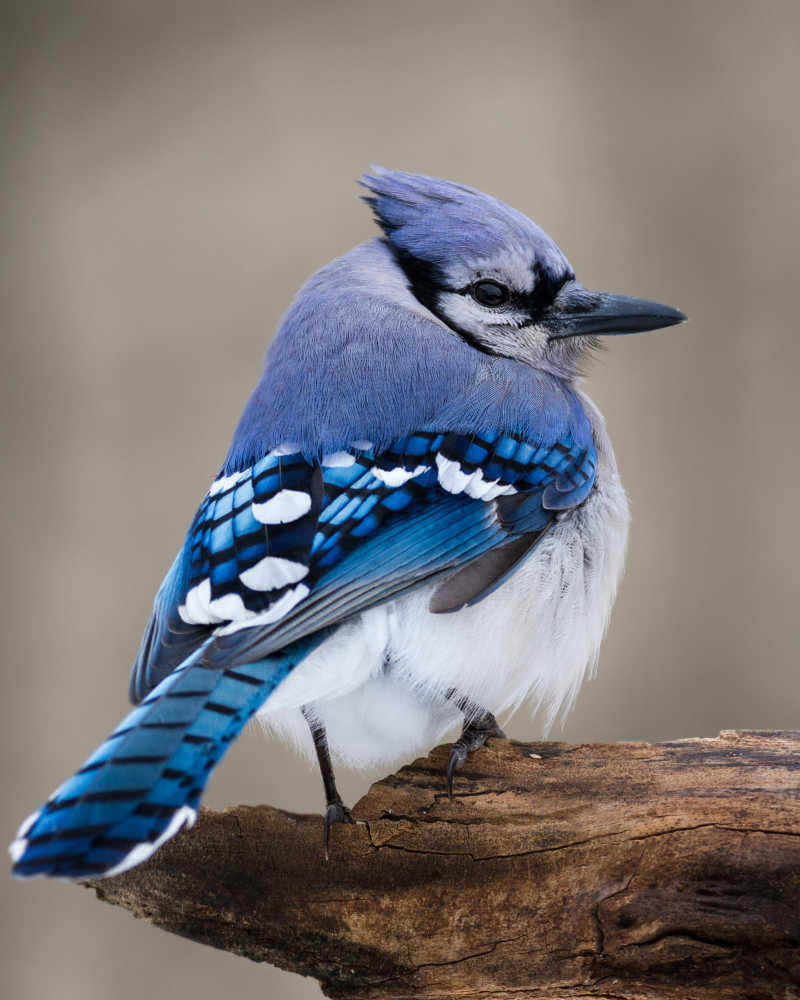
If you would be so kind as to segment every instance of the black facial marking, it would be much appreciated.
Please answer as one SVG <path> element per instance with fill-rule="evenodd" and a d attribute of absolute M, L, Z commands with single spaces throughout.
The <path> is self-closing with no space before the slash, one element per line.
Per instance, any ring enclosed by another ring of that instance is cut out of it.
<path fill-rule="evenodd" d="M 566 271 L 557 276 L 544 269 L 540 263 L 535 262 L 531 268 L 534 275 L 534 285 L 531 291 L 520 296 L 520 301 L 529 318 L 524 325 L 536 325 L 541 319 L 546 309 L 551 306 L 557 294 L 566 282 L 574 279 L 574 273 Z"/>
<path fill-rule="evenodd" d="M 441 279 L 435 266 L 399 249 L 385 239 L 384 242 L 391 251 L 395 259 L 404 272 L 409 282 L 409 288 L 421 304 L 438 316 L 436 309 L 436 304 L 441 287 Z"/>
<path fill-rule="evenodd" d="M 532 264 L 535 282 L 532 292 L 518 293 L 491 279 L 480 279 L 467 286 L 456 289 L 448 288 L 440 271 L 436 266 L 400 249 L 385 238 L 384 242 L 407 277 L 410 290 L 421 304 L 472 347 L 489 356 L 504 356 L 490 348 L 469 331 L 455 325 L 452 321 L 438 306 L 439 298 L 443 290 L 473 297 L 483 305 L 490 305 L 480 300 L 475 293 L 479 286 L 492 285 L 507 292 L 506 297 L 493 305 L 509 303 L 527 315 L 521 326 L 536 325 L 564 283 L 574 278 L 574 274 L 567 272 L 556 277 L 537 263 Z"/>
<path fill-rule="evenodd" d="M 437 268 L 432 264 L 399 249 L 387 241 L 384 241 L 408 279 L 410 290 L 421 304 L 473 348 L 489 356 L 501 356 L 479 341 L 473 334 L 458 327 L 438 308 L 439 295 L 443 289 L 443 280 Z M 465 294 L 468 289 L 458 290 Z"/>

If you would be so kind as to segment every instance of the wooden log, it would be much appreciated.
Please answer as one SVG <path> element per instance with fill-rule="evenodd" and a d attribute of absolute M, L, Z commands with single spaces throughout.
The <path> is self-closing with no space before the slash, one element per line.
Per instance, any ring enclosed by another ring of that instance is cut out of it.
<path fill-rule="evenodd" d="M 196 827 L 164 846 L 148 863 L 116 878 L 91 883 L 98 895 L 175 934 L 319 979 L 327 996 L 345 998 L 458 998 L 505 1000 L 525 998 L 800 998 L 800 733 L 725 731 L 717 738 L 650 744 L 577 745 L 492 740 L 458 775 L 452 801 L 444 789 L 445 747 L 373 785 L 354 810 L 359 825 L 334 827 L 330 861 L 324 861 L 322 819 L 261 806 L 202 812 Z"/>

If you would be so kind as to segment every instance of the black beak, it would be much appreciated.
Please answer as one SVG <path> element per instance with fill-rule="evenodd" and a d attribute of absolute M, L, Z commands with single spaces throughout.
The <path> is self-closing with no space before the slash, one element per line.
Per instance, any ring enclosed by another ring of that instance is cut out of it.
<path fill-rule="evenodd" d="M 687 317 L 681 312 L 668 306 L 647 300 L 589 290 L 574 281 L 569 281 L 559 291 L 552 304 L 545 312 L 542 323 L 548 331 L 551 340 L 577 336 L 630 334 L 668 327 L 685 321 Z"/>

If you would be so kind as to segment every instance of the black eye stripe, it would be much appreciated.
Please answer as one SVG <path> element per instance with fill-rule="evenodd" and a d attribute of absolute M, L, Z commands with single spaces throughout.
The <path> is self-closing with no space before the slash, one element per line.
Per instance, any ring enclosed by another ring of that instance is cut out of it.
<path fill-rule="evenodd" d="M 574 279 L 574 273 L 568 271 L 556 276 L 547 273 L 538 268 L 534 268 L 536 281 L 532 290 L 521 297 L 521 305 L 528 314 L 529 318 L 524 325 L 534 325 L 540 321 L 544 313 L 552 304 L 558 292 L 569 281 Z"/>
<path fill-rule="evenodd" d="M 383 243 L 391 252 L 398 265 L 406 275 L 409 289 L 419 302 L 474 349 L 491 356 L 504 356 L 454 321 L 441 306 L 442 294 L 470 295 L 474 286 L 480 281 L 486 281 L 491 279 L 478 279 L 467 286 L 455 287 L 449 283 L 439 267 L 400 250 L 384 238 Z M 528 316 L 520 326 L 529 326 L 538 323 L 560 289 L 567 281 L 574 279 L 574 272 L 567 270 L 556 276 L 536 262 L 532 267 L 535 282 L 534 287 L 530 292 L 509 291 L 509 301 L 513 302 L 514 307 Z"/>

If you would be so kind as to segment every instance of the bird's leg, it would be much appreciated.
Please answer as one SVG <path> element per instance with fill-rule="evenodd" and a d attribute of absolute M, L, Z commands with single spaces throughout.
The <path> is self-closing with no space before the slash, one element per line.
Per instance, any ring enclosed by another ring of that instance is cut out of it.
<path fill-rule="evenodd" d="M 465 720 L 460 738 L 452 745 L 447 770 L 447 786 L 448 794 L 452 799 L 452 788 L 455 771 L 462 768 L 471 753 L 483 746 L 487 739 L 494 737 L 505 738 L 505 734 L 499 726 L 493 714 L 477 705 L 465 696 L 461 695 L 453 688 L 446 692 L 446 698 L 453 701 L 465 716 Z"/>
<path fill-rule="evenodd" d="M 331 827 L 337 823 L 344 823 L 353 824 L 354 821 L 348 808 L 344 805 L 337 789 L 324 726 L 314 717 L 307 706 L 303 706 L 301 711 L 309 727 L 314 744 L 323 782 L 326 798 L 325 831 L 325 857 L 328 861 L 328 849 Z"/>

